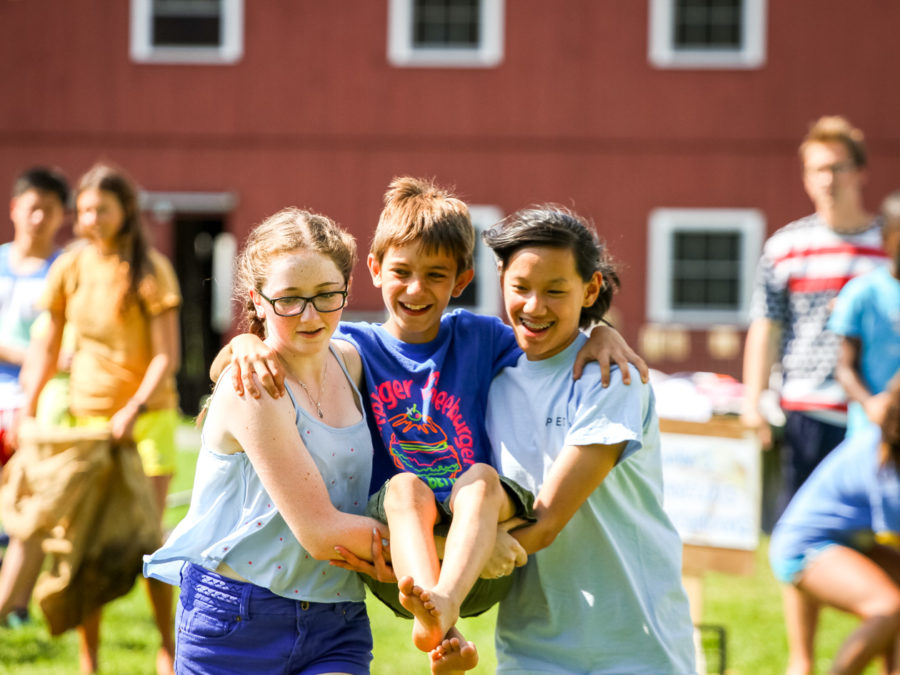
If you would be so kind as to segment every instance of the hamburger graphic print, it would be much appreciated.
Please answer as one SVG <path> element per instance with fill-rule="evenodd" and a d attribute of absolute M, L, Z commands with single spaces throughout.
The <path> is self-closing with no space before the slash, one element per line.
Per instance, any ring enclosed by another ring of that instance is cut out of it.
<path fill-rule="evenodd" d="M 457 450 L 448 442 L 447 433 L 429 416 L 424 416 L 414 403 L 406 412 L 394 416 L 389 419 L 392 432 L 388 449 L 396 467 L 401 470 L 412 472 L 426 481 L 433 490 L 445 487 L 458 477 L 462 470 L 461 460 Z"/>
<path fill-rule="evenodd" d="M 342 322 L 339 337 L 353 342 L 362 356 L 367 394 L 367 416 L 372 434 L 383 442 L 375 447 L 370 494 L 377 492 L 388 479 L 400 472 L 411 472 L 427 483 L 440 502 L 448 497 L 456 480 L 475 463 L 492 463 L 491 449 L 484 425 L 484 413 L 491 379 L 500 368 L 513 364 L 520 353 L 511 332 L 495 317 L 485 317 L 455 310 L 443 316 L 438 337 L 427 343 L 406 343 L 394 337 L 381 325 Z"/>

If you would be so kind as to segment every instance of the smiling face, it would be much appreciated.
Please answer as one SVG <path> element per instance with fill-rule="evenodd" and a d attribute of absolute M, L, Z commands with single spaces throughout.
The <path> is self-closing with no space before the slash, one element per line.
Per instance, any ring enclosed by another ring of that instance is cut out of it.
<path fill-rule="evenodd" d="M 578 334 L 582 308 L 593 305 L 600 291 L 602 277 L 597 271 L 586 283 L 577 272 L 572 251 L 567 248 L 537 246 L 522 248 L 511 254 L 506 265 L 501 271 L 501 282 L 505 307 L 519 345 L 529 360 L 542 360 L 558 354 L 571 344 Z"/>
<path fill-rule="evenodd" d="M 267 277 L 260 292 L 250 291 L 257 314 L 265 322 L 267 335 L 266 342 L 277 351 L 287 354 L 309 355 L 328 348 L 329 341 L 341 318 L 342 311 L 318 312 L 310 301 L 300 315 L 287 317 L 277 315 L 271 303 L 261 295 L 274 299 L 289 296 L 311 297 L 323 293 L 345 290 L 346 285 L 342 275 L 334 261 L 326 255 L 318 252 L 302 249 L 281 254 L 271 260 Z"/>
<path fill-rule="evenodd" d="M 457 275 L 457 263 L 453 256 L 444 252 L 428 252 L 416 245 L 412 244 L 404 246 L 390 246 L 380 262 L 370 253 L 367 262 L 374 285 L 382 291 L 383 300 L 391 318 L 384 324 L 387 331 L 396 338 L 409 343 L 423 343 L 436 339 L 440 326 L 440 317 L 452 297 L 457 297 L 473 277 L 473 269 Z"/>

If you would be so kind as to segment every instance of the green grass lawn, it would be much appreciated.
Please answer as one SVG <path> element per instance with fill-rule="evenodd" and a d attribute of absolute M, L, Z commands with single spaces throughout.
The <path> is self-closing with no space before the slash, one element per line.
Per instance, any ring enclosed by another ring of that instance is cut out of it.
<path fill-rule="evenodd" d="M 765 538 L 758 553 L 755 574 L 746 578 L 710 573 L 705 577 L 703 622 L 725 628 L 728 672 L 734 675 L 776 675 L 784 671 L 786 648 L 778 584 L 772 576 L 765 557 L 767 542 Z M 141 675 L 154 673 L 154 658 L 158 642 L 143 584 L 138 583 L 127 596 L 108 605 L 104 611 L 100 660 L 103 672 Z M 15 630 L 0 629 L 0 674 L 45 675 L 77 672 L 77 640 L 73 632 L 51 639 L 38 612 L 32 625 Z M 397 618 L 377 601 L 369 601 L 370 617 L 375 637 L 375 657 L 371 672 L 376 675 L 392 675 L 398 672 L 427 673 L 427 657 L 413 648 L 410 639 L 411 623 Z M 817 651 L 818 671 L 824 673 L 837 646 L 855 625 L 854 619 L 833 611 L 824 611 L 820 627 Z M 478 645 L 482 661 L 475 673 L 492 673 L 496 665 L 493 646 L 493 634 L 496 612 L 492 611 L 480 617 L 461 621 L 461 631 Z M 197 439 L 187 434 L 180 438 L 183 452 L 179 452 L 179 468 L 170 492 L 179 493 L 191 488 Z M 169 508 L 164 522 L 171 528 L 184 514 L 186 506 Z"/>

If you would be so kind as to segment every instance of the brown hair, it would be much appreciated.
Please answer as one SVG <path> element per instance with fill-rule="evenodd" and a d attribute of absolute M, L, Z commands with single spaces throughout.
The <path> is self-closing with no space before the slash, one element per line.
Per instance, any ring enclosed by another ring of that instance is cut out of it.
<path fill-rule="evenodd" d="M 245 322 L 249 331 L 261 338 L 265 338 L 265 322 L 258 317 L 250 294 L 251 290 L 259 292 L 269 273 L 272 259 L 282 254 L 301 249 L 322 253 L 333 261 L 342 275 L 344 282 L 349 282 L 356 255 L 356 244 L 354 238 L 326 216 L 293 207 L 289 207 L 275 213 L 253 229 L 248 236 L 243 249 L 236 262 L 234 297 L 243 308 Z"/>
<path fill-rule="evenodd" d="M 819 143 L 839 142 L 845 146 L 849 155 L 857 168 L 864 168 L 867 164 L 867 154 L 863 134 L 861 130 L 852 126 L 848 120 L 841 116 L 822 116 L 813 123 L 799 148 L 800 158 L 804 159 L 806 149 L 810 144 Z"/>
<path fill-rule="evenodd" d="M 139 290 L 142 284 L 155 284 L 154 268 L 150 256 L 150 245 L 148 236 L 142 222 L 139 206 L 137 185 L 124 170 L 109 164 L 97 163 L 81 177 L 76 192 L 76 200 L 83 192 L 93 189 L 112 194 L 118 201 L 123 211 L 123 223 L 115 238 L 120 258 L 128 264 L 128 284 L 120 302 L 139 298 Z"/>
<path fill-rule="evenodd" d="M 444 251 L 456 259 L 458 274 L 472 268 L 475 236 L 467 205 L 447 190 L 436 185 L 432 181 L 409 177 L 399 177 L 392 181 L 384 196 L 384 205 L 370 250 L 375 259 L 380 263 L 391 246 L 403 246 L 415 243 L 429 252 Z"/>

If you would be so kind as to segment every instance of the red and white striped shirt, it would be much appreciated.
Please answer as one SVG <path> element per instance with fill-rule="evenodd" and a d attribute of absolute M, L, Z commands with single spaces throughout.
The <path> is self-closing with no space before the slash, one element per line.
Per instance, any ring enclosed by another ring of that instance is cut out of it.
<path fill-rule="evenodd" d="M 846 420 L 847 397 L 834 375 L 841 338 L 827 330 L 826 325 L 836 296 L 847 281 L 887 263 L 888 258 L 882 247 L 881 221 L 878 217 L 864 230 L 850 234 L 839 233 L 830 228 L 816 213 L 791 223 L 780 229 L 767 240 L 759 266 L 751 307 L 751 318 L 768 318 L 782 327 L 781 349 L 783 378 L 782 407 L 788 410 L 815 412 L 821 417 L 842 423 Z"/>

